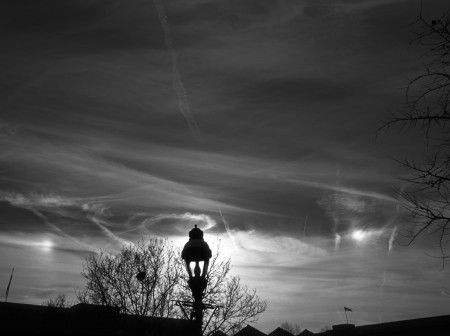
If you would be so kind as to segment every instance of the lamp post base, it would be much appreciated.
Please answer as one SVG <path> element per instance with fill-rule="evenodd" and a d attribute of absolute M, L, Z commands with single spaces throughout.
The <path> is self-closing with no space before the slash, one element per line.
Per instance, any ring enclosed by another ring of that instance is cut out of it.
<path fill-rule="evenodd" d="M 203 293 L 206 288 L 207 284 L 207 280 L 203 277 L 194 277 L 188 280 L 188 284 L 192 292 L 194 299 L 194 314 L 196 322 L 196 336 L 203 336 L 202 321 L 203 323 L 203 306 L 202 299 Z"/>

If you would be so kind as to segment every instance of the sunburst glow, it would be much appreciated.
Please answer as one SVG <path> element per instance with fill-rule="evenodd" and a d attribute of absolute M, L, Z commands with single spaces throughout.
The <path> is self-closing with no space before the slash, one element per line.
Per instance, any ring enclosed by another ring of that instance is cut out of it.
<path fill-rule="evenodd" d="M 42 249 L 43 250 L 47 251 L 51 251 L 53 249 L 54 245 L 54 243 L 50 240 L 46 239 L 36 243 L 36 246 Z"/>
<path fill-rule="evenodd" d="M 362 230 L 356 230 L 352 232 L 351 237 L 353 239 L 358 242 L 362 242 L 366 241 L 369 236 L 369 232 Z"/>

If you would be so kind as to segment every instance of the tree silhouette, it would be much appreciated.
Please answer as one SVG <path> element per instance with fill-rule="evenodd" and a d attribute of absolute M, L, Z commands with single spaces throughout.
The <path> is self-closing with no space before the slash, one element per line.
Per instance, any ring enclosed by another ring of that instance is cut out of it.
<path fill-rule="evenodd" d="M 292 335 L 296 335 L 300 333 L 301 331 L 301 329 L 298 324 L 292 324 L 286 321 L 282 323 L 280 327 L 285 330 L 292 334 Z"/>
<path fill-rule="evenodd" d="M 118 307 L 122 313 L 147 316 L 187 318 L 191 315 L 188 306 L 186 316 L 177 305 L 181 302 L 192 301 L 192 295 L 187 283 L 188 277 L 181 260 L 181 253 L 174 248 L 172 244 L 165 240 L 153 238 L 147 242 L 141 241 L 137 243 L 124 246 L 118 254 L 113 255 L 103 251 L 97 254 L 92 253 L 86 259 L 81 273 L 86 280 L 86 287 L 77 291 L 77 297 L 80 302 L 101 304 Z M 203 296 L 203 302 L 216 308 L 204 311 L 204 335 L 210 335 L 219 330 L 227 333 L 236 331 L 247 323 L 256 321 L 261 313 L 265 311 L 267 303 L 259 299 L 255 290 L 250 290 L 245 286 L 241 284 L 239 276 L 231 276 L 229 272 L 231 267 L 230 259 L 226 260 L 220 259 L 218 251 L 213 254 L 207 276 L 208 284 Z"/>
<path fill-rule="evenodd" d="M 220 247 L 219 246 L 210 261 L 207 277 L 208 281 L 208 285 L 205 291 L 203 302 L 218 307 L 215 309 L 208 310 L 204 312 L 204 321 L 209 324 L 204 326 L 204 335 L 210 335 L 219 330 L 231 335 L 243 328 L 246 324 L 257 321 L 260 314 L 266 310 L 267 306 L 267 302 L 259 299 L 255 289 L 250 289 L 241 283 L 239 275 L 230 275 L 231 265 L 230 259 L 225 260 L 219 258 L 220 254 Z M 191 293 L 187 284 L 187 276 L 183 274 L 183 280 L 182 282 L 183 290 L 181 291 L 183 300 L 190 299 Z"/>
<path fill-rule="evenodd" d="M 68 300 L 68 299 L 65 294 L 60 294 L 55 298 L 49 299 L 43 302 L 42 304 L 50 307 L 65 308 L 69 308 L 74 305 L 74 302 Z"/>
<path fill-rule="evenodd" d="M 426 148 L 420 160 L 409 159 L 397 160 L 407 169 L 407 173 L 400 179 L 405 182 L 405 189 L 399 192 L 401 201 L 412 216 L 411 226 L 402 233 L 408 238 L 408 245 L 412 243 L 416 238 L 426 233 L 432 234 L 437 237 L 443 263 L 449 258 L 448 247 L 450 228 L 450 123 L 449 99 L 450 91 L 450 11 L 440 17 L 432 20 L 425 19 L 421 10 L 414 25 L 418 27 L 415 38 L 411 43 L 420 48 L 424 48 L 422 72 L 409 82 L 406 89 L 406 108 L 401 111 L 394 112 L 383 123 L 378 132 L 397 126 L 408 131 L 415 129 L 422 132 Z"/>
<path fill-rule="evenodd" d="M 152 239 L 147 245 L 142 241 L 134 245 L 124 246 L 118 255 L 112 255 L 104 251 L 98 254 L 92 253 L 87 257 L 83 267 L 82 275 L 87 281 L 86 287 L 82 290 L 77 292 L 77 297 L 79 301 L 118 307 L 122 313 L 143 316 L 151 316 L 166 317 L 175 315 L 175 303 L 171 301 L 180 279 L 182 270 L 175 251 L 173 247 L 164 240 Z"/>

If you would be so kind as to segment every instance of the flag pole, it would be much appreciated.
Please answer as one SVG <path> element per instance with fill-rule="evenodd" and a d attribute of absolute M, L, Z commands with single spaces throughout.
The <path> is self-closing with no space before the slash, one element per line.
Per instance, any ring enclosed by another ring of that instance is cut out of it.
<path fill-rule="evenodd" d="M 344 310 L 346 318 L 346 323 L 348 324 L 347 310 L 347 308 L 346 310 L 344 306 Z"/>
<path fill-rule="evenodd" d="M 9 292 L 9 291 L 12 279 L 13 277 L 14 269 L 13 267 L 12 271 L 9 281 L 6 291 L 5 296 L 5 301 L 6 303 L 8 298 Z"/>

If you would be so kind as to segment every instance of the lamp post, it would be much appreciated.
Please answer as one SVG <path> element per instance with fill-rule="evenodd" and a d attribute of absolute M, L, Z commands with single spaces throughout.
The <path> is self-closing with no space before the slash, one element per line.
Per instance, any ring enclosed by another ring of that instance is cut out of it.
<path fill-rule="evenodd" d="M 185 245 L 182 251 L 182 259 L 186 262 L 186 267 L 189 277 L 188 284 L 194 298 L 194 314 L 196 322 L 196 336 L 202 336 L 203 332 L 202 333 L 203 306 L 202 299 L 204 290 L 206 289 L 207 283 L 206 275 L 208 271 L 209 261 L 212 255 L 211 251 L 207 243 L 203 239 L 203 231 L 195 226 L 189 233 L 189 240 Z"/>

